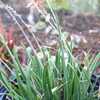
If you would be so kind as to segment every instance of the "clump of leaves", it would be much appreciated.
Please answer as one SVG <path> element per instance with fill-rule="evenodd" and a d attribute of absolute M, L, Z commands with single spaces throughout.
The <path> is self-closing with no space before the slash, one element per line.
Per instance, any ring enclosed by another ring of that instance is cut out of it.
<path fill-rule="evenodd" d="M 20 62 L 18 58 L 18 53 L 17 55 L 16 50 L 14 50 L 13 55 L 15 59 L 14 64 L 15 71 L 16 81 L 9 79 L 11 80 L 8 80 L 2 70 L 0 72 L 0 79 L 2 84 L 9 92 L 7 93 L 8 97 L 10 95 L 13 99 L 18 100 L 18 99 L 25 100 L 29 99 L 32 100 L 78 100 L 76 99 L 83 100 L 91 100 L 91 99 L 95 100 L 95 95 L 92 95 L 88 96 L 87 93 L 88 95 L 87 91 L 90 84 L 90 81 L 91 75 L 93 71 L 95 68 L 95 61 L 94 63 L 90 63 L 87 67 L 87 69 L 80 69 L 80 65 L 74 60 L 71 52 L 71 48 L 70 45 L 68 45 L 64 51 L 65 51 L 63 56 L 62 51 L 62 50 L 60 47 L 56 55 L 53 59 L 53 57 L 47 49 L 45 49 L 46 56 L 41 59 L 42 58 L 38 58 L 38 59 L 34 56 L 30 55 L 28 59 L 28 62 L 25 69 L 23 67 Z M 65 58 L 65 53 L 67 53 L 67 58 Z M 13 84 L 11 83 L 12 81 L 13 83 Z M 93 68 L 94 66 L 94 69 Z"/>

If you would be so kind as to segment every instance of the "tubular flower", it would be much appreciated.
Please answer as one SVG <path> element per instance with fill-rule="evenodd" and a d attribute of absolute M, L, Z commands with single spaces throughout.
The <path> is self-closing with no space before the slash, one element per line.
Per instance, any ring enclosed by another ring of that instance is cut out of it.
<path fill-rule="evenodd" d="M 10 27 L 7 33 L 6 32 L 7 40 L 7 44 L 10 49 L 13 49 L 14 45 L 14 39 L 13 34 L 14 30 L 13 27 Z"/>
<path fill-rule="evenodd" d="M 4 29 L 2 22 L 2 18 L 0 16 L 0 34 L 3 34 L 5 32 Z"/>

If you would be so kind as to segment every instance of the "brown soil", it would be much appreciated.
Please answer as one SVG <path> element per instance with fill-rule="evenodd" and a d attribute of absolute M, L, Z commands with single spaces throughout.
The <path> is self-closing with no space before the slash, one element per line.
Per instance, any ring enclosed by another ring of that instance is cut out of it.
<path fill-rule="evenodd" d="M 58 11 L 57 13 L 59 17 L 60 22 L 62 29 L 62 31 L 67 32 L 69 32 L 68 40 L 70 40 L 71 36 L 72 37 L 77 39 L 75 40 L 76 42 L 78 38 L 80 38 L 80 42 L 78 44 L 78 48 L 76 49 L 75 49 L 77 53 L 79 48 L 79 50 L 80 52 L 80 49 L 83 50 L 87 51 L 92 50 L 92 53 L 95 53 L 100 52 L 100 16 L 95 15 L 91 14 L 76 14 L 78 15 L 69 12 L 63 11 Z M 4 10 L 0 10 L 0 15 L 3 19 L 4 24 L 7 29 L 11 26 L 13 25 L 15 30 L 15 41 L 16 45 L 25 44 L 27 47 L 28 45 L 28 44 L 25 38 L 21 32 L 18 27 L 16 27 L 15 23 L 9 15 L 8 17 L 8 13 Z M 56 40 L 57 42 L 58 38 L 57 34 L 47 34 L 41 31 L 37 32 L 36 31 L 35 35 L 39 42 L 41 46 L 46 46 L 53 47 L 53 49 L 54 51 L 57 45 L 56 44 Z M 31 34 L 30 35 L 26 28 L 27 27 L 25 27 L 21 24 L 25 31 L 26 35 L 28 35 L 30 41 L 31 40 L 32 42 L 32 46 L 33 44 L 34 48 L 37 48 L 37 45 Z M 21 23 L 20 20 L 19 22 Z"/>
<path fill-rule="evenodd" d="M 84 43 L 83 41 L 85 40 L 82 40 L 79 44 L 79 48 L 81 48 L 85 50 L 90 50 L 91 48 L 93 52 L 100 52 L 100 16 L 92 15 L 85 15 L 81 14 L 77 15 L 69 14 L 65 12 L 61 13 L 60 14 L 60 21 L 63 31 L 69 32 L 70 37 L 72 35 L 77 35 L 81 37 L 85 37 L 83 38 L 88 42 Z M 35 33 L 36 36 L 39 41 L 40 44 L 43 45 L 49 45 L 48 43 L 52 42 L 52 40 L 57 40 L 57 35 L 46 34 L 44 33 L 39 32 Z M 18 46 L 21 43 L 26 44 L 27 46 L 27 44 L 26 40 L 22 34 L 18 34 L 20 33 L 18 31 L 16 35 L 15 33 L 15 39 Z M 37 48 L 36 44 L 34 40 L 31 35 L 30 36 L 26 30 L 26 34 L 30 37 L 29 38 L 32 42 L 35 48 Z M 18 41 L 19 40 L 21 41 Z"/>

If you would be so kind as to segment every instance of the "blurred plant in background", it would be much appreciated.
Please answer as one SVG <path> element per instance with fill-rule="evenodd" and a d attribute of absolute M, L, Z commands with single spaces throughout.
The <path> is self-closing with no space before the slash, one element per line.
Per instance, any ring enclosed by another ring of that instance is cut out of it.
<path fill-rule="evenodd" d="M 71 10 L 76 13 L 87 13 L 85 12 L 89 13 L 87 12 L 91 13 L 94 13 L 98 11 L 99 1 L 100 0 L 49 0 L 51 3 L 52 8 L 56 9 L 60 9 Z"/>
<path fill-rule="evenodd" d="M 72 10 L 78 13 L 82 12 L 83 13 L 87 13 L 85 12 L 89 13 L 87 12 L 93 13 L 97 12 L 98 8 L 98 0 L 71 0 L 72 2 L 71 1 L 72 5 Z"/>
<path fill-rule="evenodd" d="M 63 9 L 68 10 L 70 7 L 70 0 L 49 0 L 50 4 L 51 2 L 51 7 L 56 10 L 61 9 Z"/>

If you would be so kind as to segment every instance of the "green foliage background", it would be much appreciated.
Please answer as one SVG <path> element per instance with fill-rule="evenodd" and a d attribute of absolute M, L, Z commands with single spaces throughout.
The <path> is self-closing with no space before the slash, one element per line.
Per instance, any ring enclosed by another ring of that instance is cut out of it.
<path fill-rule="evenodd" d="M 94 12 L 99 12 L 100 0 L 49 0 L 53 9 L 57 10 L 60 9 L 71 10 L 77 13 L 82 13 L 89 12 L 96 13 Z"/>

